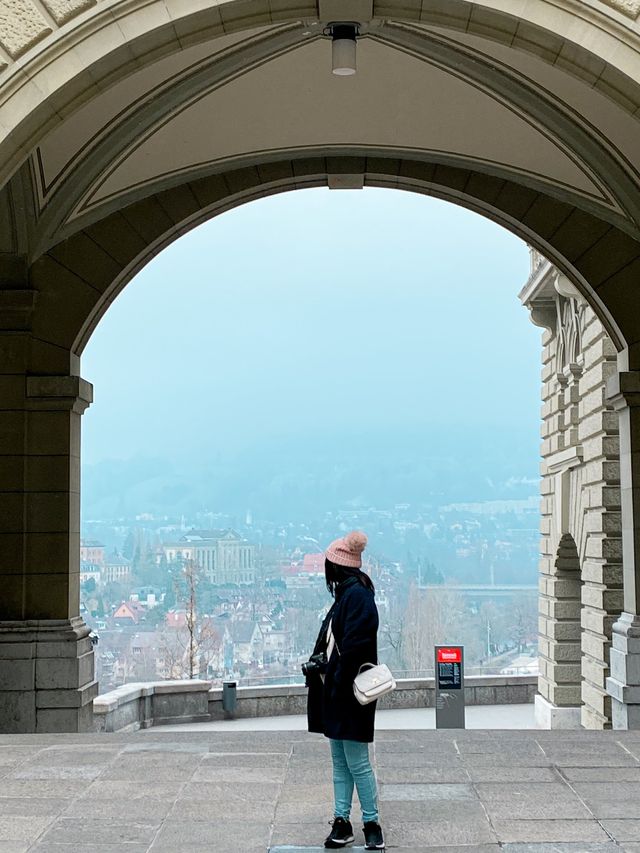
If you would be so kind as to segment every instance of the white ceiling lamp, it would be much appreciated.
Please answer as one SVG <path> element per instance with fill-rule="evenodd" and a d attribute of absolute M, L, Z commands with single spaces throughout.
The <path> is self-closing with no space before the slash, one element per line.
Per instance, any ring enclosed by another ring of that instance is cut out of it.
<path fill-rule="evenodd" d="M 349 22 L 335 22 L 329 24 L 326 31 L 332 37 L 332 74 L 339 76 L 349 76 L 356 73 L 356 41 L 358 34 L 358 24 Z"/>

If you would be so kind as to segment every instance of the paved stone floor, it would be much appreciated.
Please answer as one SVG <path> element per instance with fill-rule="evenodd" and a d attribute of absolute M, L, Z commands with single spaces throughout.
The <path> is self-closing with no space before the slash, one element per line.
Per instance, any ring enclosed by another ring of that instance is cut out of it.
<path fill-rule="evenodd" d="M 466 729 L 536 729 L 534 705 L 531 703 L 519 705 L 498 705 L 470 706 L 466 708 Z M 184 724 L 178 724 L 164 727 L 164 731 L 275 731 L 279 730 L 294 731 L 307 731 L 307 718 L 305 714 L 268 717 L 244 718 L 212 722 Z M 378 710 L 376 714 L 376 730 L 398 729 L 402 730 L 435 729 L 435 709 L 431 708 Z"/>
<path fill-rule="evenodd" d="M 219 853 L 309 853 L 320 850 L 331 813 L 330 765 L 326 740 L 303 732 L 158 732 L 124 735 L 0 736 L 0 853 L 147 853 Z M 374 754 L 380 786 L 381 812 L 389 849 L 401 853 L 501 853 L 640 853 L 640 732 L 448 731 L 379 731 Z M 358 822 L 356 845 L 363 844 Z"/>

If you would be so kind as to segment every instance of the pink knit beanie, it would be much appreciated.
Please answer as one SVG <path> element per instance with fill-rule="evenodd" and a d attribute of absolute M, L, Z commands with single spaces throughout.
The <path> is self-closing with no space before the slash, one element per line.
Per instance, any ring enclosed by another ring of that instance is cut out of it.
<path fill-rule="evenodd" d="M 329 545 L 325 552 L 325 557 L 335 564 L 352 568 L 361 568 L 362 564 L 362 559 L 361 555 L 367 544 L 367 537 L 362 531 L 352 531 L 345 536 L 334 541 Z"/>

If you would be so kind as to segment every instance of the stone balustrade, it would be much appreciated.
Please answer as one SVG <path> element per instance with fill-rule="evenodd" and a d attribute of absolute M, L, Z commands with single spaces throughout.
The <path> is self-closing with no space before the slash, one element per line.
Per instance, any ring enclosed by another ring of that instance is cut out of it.
<path fill-rule="evenodd" d="M 129 731 L 167 724 L 214 721 L 225 719 L 222 701 L 222 687 L 212 688 L 210 682 L 196 680 L 127 684 L 94 699 L 94 730 L 101 732 Z M 306 712 L 306 687 L 302 685 L 272 685 L 238 688 L 235 718 L 251 718 L 302 714 Z M 496 705 L 533 703 L 537 688 L 537 677 L 529 675 L 494 676 L 490 675 L 465 678 L 466 705 Z M 379 709 L 410 709 L 435 707 L 435 684 L 433 678 L 398 679 L 397 689 L 379 702 Z"/>

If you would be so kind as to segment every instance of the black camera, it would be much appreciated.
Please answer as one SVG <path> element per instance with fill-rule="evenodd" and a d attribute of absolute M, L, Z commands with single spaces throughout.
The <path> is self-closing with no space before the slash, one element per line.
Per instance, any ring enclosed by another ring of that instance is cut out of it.
<path fill-rule="evenodd" d="M 309 676 L 322 673 L 326 667 L 327 659 L 326 654 L 323 652 L 312 655 L 309 660 L 301 665 L 302 672 L 305 677 L 309 677 Z"/>

